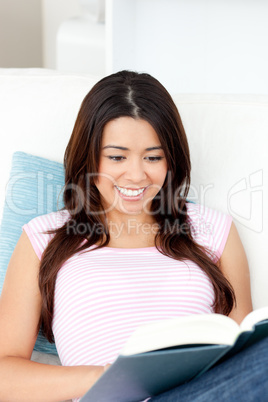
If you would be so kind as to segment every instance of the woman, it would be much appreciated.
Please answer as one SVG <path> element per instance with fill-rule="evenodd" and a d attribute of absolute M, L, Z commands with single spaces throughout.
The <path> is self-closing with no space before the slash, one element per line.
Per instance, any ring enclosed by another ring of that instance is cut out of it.
<path fill-rule="evenodd" d="M 190 161 L 187 140 L 177 108 L 165 88 L 150 75 L 123 71 L 105 78 L 95 85 L 83 101 L 65 155 L 65 169 L 64 210 L 36 218 L 23 227 L 23 232 L 10 261 L 1 298 L 0 311 L 0 376 L 1 380 L 0 401 L 59 401 L 72 398 L 77 401 L 113 362 L 126 340 L 136 327 L 147 321 L 185 315 L 217 312 L 230 316 L 239 323 L 252 309 L 248 267 L 244 251 L 235 227 L 230 217 L 217 211 L 185 202 L 190 183 Z M 58 368 L 29 361 L 40 326 L 49 341 L 55 341 L 63 366 Z"/>

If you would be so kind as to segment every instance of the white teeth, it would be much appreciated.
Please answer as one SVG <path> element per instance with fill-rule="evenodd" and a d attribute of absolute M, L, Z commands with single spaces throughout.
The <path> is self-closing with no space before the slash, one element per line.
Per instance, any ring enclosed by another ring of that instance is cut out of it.
<path fill-rule="evenodd" d="M 117 189 L 123 194 L 127 196 L 136 196 L 142 193 L 145 189 L 146 188 L 143 188 L 139 190 L 132 190 L 123 188 L 116 186 Z"/>

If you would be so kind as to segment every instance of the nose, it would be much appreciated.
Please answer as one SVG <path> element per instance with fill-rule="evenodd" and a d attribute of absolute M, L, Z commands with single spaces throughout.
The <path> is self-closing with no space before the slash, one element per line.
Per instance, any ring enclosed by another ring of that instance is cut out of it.
<path fill-rule="evenodd" d="M 140 184 L 140 183 L 146 179 L 147 175 L 144 166 L 143 161 L 139 158 L 134 158 L 128 162 L 126 168 L 125 175 L 125 179 L 132 183 Z"/>

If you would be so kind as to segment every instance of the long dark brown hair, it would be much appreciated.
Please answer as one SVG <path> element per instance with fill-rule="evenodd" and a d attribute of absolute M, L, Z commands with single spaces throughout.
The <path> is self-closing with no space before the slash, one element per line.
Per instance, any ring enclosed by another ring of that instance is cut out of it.
<path fill-rule="evenodd" d="M 103 232 L 88 230 L 89 231 L 69 230 L 68 221 L 61 227 L 47 232 L 55 234 L 42 255 L 39 278 L 39 285 L 42 297 L 42 307 L 38 330 L 41 326 L 43 334 L 50 342 L 54 341 L 52 326 L 55 283 L 57 274 L 64 262 L 76 253 L 95 245 L 99 248 L 107 246 L 110 240 L 109 230 L 105 220 L 105 212 L 101 202 L 100 194 L 94 182 L 98 172 L 99 161 L 103 129 L 108 122 L 119 117 L 126 116 L 136 119 L 143 119 L 150 123 L 158 135 L 167 160 L 168 173 L 159 197 L 154 198 L 151 205 L 151 212 L 154 216 L 159 228 L 155 238 L 155 245 L 161 253 L 177 260 L 190 260 L 196 263 L 209 277 L 213 285 L 215 293 L 214 311 L 227 315 L 230 313 L 235 302 L 235 295 L 231 286 L 211 257 L 209 252 L 194 241 L 190 230 L 186 204 L 186 199 L 190 184 L 190 173 L 191 167 L 188 143 L 182 122 L 176 106 L 166 89 L 154 78 L 148 74 L 128 71 L 122 71 L 104 78 L 92 88 L 83 101 L 76 120 L 73 131 L 64 155 L 65 183 L 63 196 L 65 209 L 69 212 L 73 228 L 83 225 L 90 229 L 104 224 Z"/>

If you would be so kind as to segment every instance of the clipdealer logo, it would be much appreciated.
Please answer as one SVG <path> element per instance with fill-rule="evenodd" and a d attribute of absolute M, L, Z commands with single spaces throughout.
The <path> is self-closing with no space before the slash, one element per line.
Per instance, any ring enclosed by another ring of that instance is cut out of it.
<path fill-rule="evenodd" d="M 233 217 L 236 220 L 241 224 L 251 230 L 257 233 L 261 233 L 263 230 L 263 170 L 261 169 L 251 174 L 246 178 L 244 178 L 236 182 L 230 189 L 227 196 L 227 203 L 228 211 Z"/>

